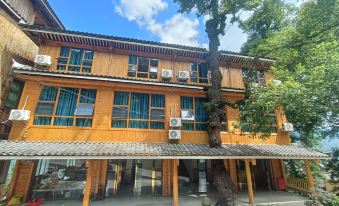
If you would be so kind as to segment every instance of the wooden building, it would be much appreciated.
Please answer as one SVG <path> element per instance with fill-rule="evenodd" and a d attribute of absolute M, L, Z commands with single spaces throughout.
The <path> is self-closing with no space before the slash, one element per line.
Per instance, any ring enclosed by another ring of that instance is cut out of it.
<path fill-rule="evenodd" d="M 282 126 L 286 119 L 282 111 L 275 111 L 272 115 L 272 135 L 266 140 L 253 138 L 245 131 L 241 132 L 232 126 L 239 121 L 237 109 L 225 107 L 226 119 L 221 135 L 223 146 L 219 148 L 208 148 L 207 119 L 204 107 L 206 89 L 209 85 L 209 76 L 205 62 L 207 54 L 206 49 L 124 38 L 64 30 L 60 28 L 48 28 L 35 25 L 22 25 L 21 29 L 39 48 L 38 54 L 52 56 L 52 64 L 48 67 L 19 68 L 14 70 L 15 75 L 24 85 L 18 108 L 30 111 L 32 115 L 28 121 L 14 121 L 9 140 L 0 142 L 0 159 L 18 159 L 10 189 L 10 196 L 22 194 L 24 200 L 42 197 L 49 200 L 60 199 L 79 199 L 87 206 L 91 200 L 122 196 L 124 192 L 143 197 L 149 195 L 173 196 L 173 205 L 179 205 L 179 194 L 186 194 L 190 192 L 205 193 L 213 190 L 213 186 L 209 184 L 213 167 L 210 159 L 223 159 L 226 168 L 230 173 L 235 191 L 247 190 L 249 194 L 249 203 L 254 204 L 253 189 L 279 189 L 282 181 L 287 184 L 288 178 L 284 171 L 283 159 L 296 159 L 305 160 L 308 178 L 304 191 L 312 191 L 313 182 L 309 167 L 309 161 L 328 157 L 320 153 L 292 144 L 288 132 L 283 131 Z M 223 75 L 222 88 L 224 97 L 232 102 L 244 97 L 244 76 L 251 75 L 259 86 L 269 86 L 271 77 L 269 70 L 274 61 L 267 59 L 256 59 L 236 53 L 223 52 L 220 58 L 220 70 Z M 254 64 L 258 70 L 250 73 L 245 69 L 248 64 Z M 181 118 L 181 124 L 169 121 L 173 118 Z"/>

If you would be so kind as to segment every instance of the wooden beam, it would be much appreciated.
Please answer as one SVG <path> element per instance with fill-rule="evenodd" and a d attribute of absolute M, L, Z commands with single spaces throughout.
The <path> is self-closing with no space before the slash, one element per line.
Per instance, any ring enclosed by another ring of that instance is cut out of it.
<path fill-rule="evenodd" d="M 231 159 L 233 160 L 229 160 L 229 170 L 231 178 L 233 184 L 233 188 L 234 192 L 238 192 L 237 174 L 236 161 L 237 160 Z"/>
<path fill-rule="evenodd" d="M 304 160 L 305 165 L 305 169 L 307 177 L 308 188 L 310 191 L 314 191 L 314 182 L 312 174 L 310 167 L 310 161 L 308 160 Z"/>
<path fill-rule="evenodd" d="M 173 160 L 172 159 L 173 168 L 172 166 L 173 170 L 173 175 L 172 173 L 173 177 L 173 206 L 177 206 L 179 205 L 178 198 L 178 166 L 179 160 L 177 159 Z"/>
<path fill-rule="evenodd" d="M 87 174 L 86 183 L 84 195 L 83 200 L 83 204 L 81 205 L 85 206 L 89 206 L 90 198 L 91 188 L 92 174 L 92 170 L 93 164 L 92 160 L 87 160 L 87 167 L 88 165 Z"/>
<path fill-rule="evenodd" d="M 245 165 L 246 171 L 247 181 L 248 189 L 249 203 L 252 205 L 254 205 L 254 197 L 252 183 L 252 179 L 250 167 L 250 160 L 245 160 Z"/>

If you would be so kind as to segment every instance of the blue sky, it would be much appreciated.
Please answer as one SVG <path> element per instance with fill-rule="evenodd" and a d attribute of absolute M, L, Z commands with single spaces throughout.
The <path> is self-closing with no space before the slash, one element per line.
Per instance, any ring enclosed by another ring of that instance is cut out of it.
<path fill-rule="evenodd" d="M 208 40 L 204 28 L 204 17 L 198 18 L 193 14 L 177 14 L 178 6 L 169 0 L 102 0 L 98 1 L 88 0 L 49 0 L 49 2 L 67 29 L 72 30 L 103 34 L 126 37 L 186 45 L 192 46 L 207 47 Z M 227 32 L 226 36 L 221 39 L 221 44 L 220 49 L 238 52 L 242 44 L 246 40 L 246 35 L 234 24 Z"/>

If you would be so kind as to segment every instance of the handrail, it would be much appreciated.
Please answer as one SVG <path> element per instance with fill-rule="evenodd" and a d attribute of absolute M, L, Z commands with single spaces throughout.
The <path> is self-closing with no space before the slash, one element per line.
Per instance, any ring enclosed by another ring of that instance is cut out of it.
<path fill-rule="evenodd" d="M 290 176 L 287 176 L 287 187 L 291 189 L 292 189 L 305 193 L 311 193 L 311 190 L 310 192 L 309 187 L 307 181 L 303 179 Z"/>

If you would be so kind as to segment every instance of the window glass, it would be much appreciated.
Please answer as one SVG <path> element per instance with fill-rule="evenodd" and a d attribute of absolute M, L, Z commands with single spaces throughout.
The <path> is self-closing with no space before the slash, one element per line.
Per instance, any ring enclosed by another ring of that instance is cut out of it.
<path fill-rule="evenodd" d="M 208 72 L 206 63 L 202 62 L 203 63 L 191 62 L 190 65 L 190 74 L 191 82 L 206 83 L 208 83 Z"/>
<path fill-rule="evenodd" d="M 164 129 L 165 111 L 165 97 L 164 95 L 137 93 L 117 92 L 119 91 L 115 92 L 113 111 L 112 114 L 112 128 L 139 128 L 148 129 L 146 128 L 155 129 Z M 130 103 L 128 101 L 130 96 Z"/>
<path fill-rule="evenodd" d="M 61 47 L 60 52 L 60 54 L 58 60 L 57 70 L 61 70 L 62 71 L 66 70 L 68 71 L 79 72 L 90 73 L 92 69 L 91 68 L 93 60 L 94 55 L 94 51 L 82 49 L 65 47 Z"/>
<path fill-rule="evenodd" d="M 94 107 L 96 96 L 96 90 L 90 89 L 66 88 L 60 88 L 45 86 L 42 90 L 40 96 L 39 101 L 36 108 L 34 119 L 34 125 L 49 125 L 53 124 L 55 126 L 74 126 L 74 122 L 76 127 L 90 127 L 92 124 L 92 120 L 94 111 Z"/>
<path fill-rule="evenodd" d="M 7 108 L 14 109 L 18 106 L 21 95 L 24 85 L 24 83 L 20 81 L 16 80 L 13 80 L 10 87 L 10 90 L 7 97 L 6 102 L 5 104 Z"/>
<path fill-rule="evenodd" d="M 203 131 L 207 130 L 207 115 L 204 108 L 204 104 L 206 103 L 206 98 L 194 97 L 186 97 L 182 96 L 181 99 L 181 111 L 183 110 L 187 110 L 191 111 L 194 115 L 194 120 L 182 120 L 182 129 L 185 130 L 199 130 Z"/>
<path fill-rule="evenodd" d="M 250 70 L 246 68 L 242 68 L 243 81 L 244 83 L 249 79 L 251 80 L 255 87 L 256 86 L 261 86 L 265 87 L 266 85 L 266 83 L 264 71 L 260 70 Z"/>
<path fill-rule="evenodd" d="M 38 160 L 36 167 L 35 174 L 32 181 L 31 198 L 32 199 L 39 197 L 45 200 L 55 200 L 66 199 L 77 200 L 82 201 L 84 188 L 85 188 L 87 171 L 86 170 L 86 164 L 85 160 L 71 159 L 66 160 Z"/>
<path fill-rule="evenodd" d="M 129 60 L 127 76 L 132 77 L 146 78 L 153 79 L 157 79 L 158 73 L 158 59 L 142 57 L 132 56 L 134 55 L 129 55 Z"/>

